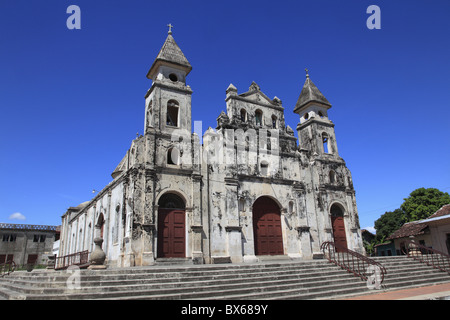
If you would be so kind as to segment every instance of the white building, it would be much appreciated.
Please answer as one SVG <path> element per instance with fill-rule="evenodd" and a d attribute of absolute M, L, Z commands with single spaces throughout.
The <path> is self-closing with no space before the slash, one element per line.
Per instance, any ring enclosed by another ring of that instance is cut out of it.
<path fill-rule="evenodd" d="M 136 138 L 120 163 L 112 174 L 113 180 L 90 201 L 69 209 L 63 216 L 60 256 L 80 251 L 93 249 L 93 238 L 99 236 L 104 239 L 103 246 L 109 265 L 120 266 L 149 265 L 161 258 L 178 258 L 191 259 L 196 263 L 240 262 L 257 261 L 261 256 L 278 255 L 308 259 L 320 253 L 320 245 L 325 241 L 334 241 L 359 252 L 364 252 L 361 237 L 354 190 L 350 173 L 338 152 L 334 126 L 328 115 L 331 105 L 310 79 L 308 75 L 295 106 L 291 106 L 288 110 L 299 114 L 300 122 L 297 127 L 299 143 L 290 127 L 284 122 L 284 108 L 279 98 L 269 99 L 254 81 L 246 92 L 241 93 L 231 84 L 226 90 L 226 111 L 218 116 L 216 130 L 209 128 L 203 136 L 203 146 L 199 142 L 199 135 L 192 133 L 191 104 L 192 90 L 186 82 L 192 67 L 170 33 L 147 74 L 152 84 L 145 97 L 145 120 L 144 135 Z"/>

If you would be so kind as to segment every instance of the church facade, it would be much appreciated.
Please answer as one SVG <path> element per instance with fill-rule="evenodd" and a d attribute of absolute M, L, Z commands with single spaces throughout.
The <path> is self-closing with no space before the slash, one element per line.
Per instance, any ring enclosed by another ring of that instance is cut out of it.
<path fill-rule="evenodd" d="M 69 209 L 62 217 L 60 256 L 94 249 L 93 238 L 102 237 L 107 265 L 122 267 L 150 265 L 164 259 L 187 259 L 195 263 L 254 262 L 266 256 L 285 256 L 295 259 L 310 259 L 320 255 L 320 245 L 326 241 L 332 241 L 360 253 L 364 252 L 351 174 L 343 159 L 339 156 L 333 122 L 328 118 L 331 105 L 307 75 L 293 112 L 299 115 L 298 142 L 293 130 L 284 122 L 284 110 L 280 98 L 268 98 L 256 83 L 252 83 L 246 92 L 240 93 L 231 83 L 226 90 L 226 111 L 218 116 L 216 129 L 207 129 L 201 139 L 196 129 L 192 134 L 191 103 L 192 90 L 187 83 L 187 77 L 192 68 L 170 32 L 147 75 L 152 84 L 145 97 L 145 121 L 144 134 L 135 139 L 112 175 L 113 180 L 91 200 Z"/>

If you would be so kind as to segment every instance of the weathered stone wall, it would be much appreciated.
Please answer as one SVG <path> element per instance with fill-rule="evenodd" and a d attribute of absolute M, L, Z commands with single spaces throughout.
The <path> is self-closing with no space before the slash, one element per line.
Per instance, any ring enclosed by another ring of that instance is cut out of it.
<path fill-rule="evenodd" d="M 72 208 L 63 216 L 63 232 L 60 255 L 93 249 L 93 239 L 100 231 L 94 227 L 104 220 L 103 249 L 106 254 L 108 264 L 118 266 L 149 265 L 157 260 L 158 229 L 158 201 L 166 192 L 178 195 L 185 202 L 185 256 L 199 263 L 256 261 L 253 219 L 253 205 L 257 199 L 264 196 L 276 202 L 280 209 L 284 253 L 293 258 L 311 258 L 320 254 L 320 243 L 333 240 L 330 209 L 335 203 L 344 211 L 345 230 L 349 248 L 363 252 L 354 190 L 350 172 L 338 154 L 333 122 L 329 120 L 326 108 L 314 105 L 308 106 L 298 125 L 299 145 L 290 127 L 285 125 L 283 108 L 278 98 L 269 99 L 254 82 L 247 93 L 239 94 L 232 84 L 226 91 L 227 113 L 223 112 L 218 117 L 216 130 L 209 128 L 203 136 L 203 146 L 199 142 L 199 135 L 191 133 L 191 90 L 185 83 L 185 73 L 177 73 L 178 82 L 166 79 L 172 69 L 162 69 L 146 95 L 145 134 L 136 138 L 113 174 L 114 180 L 92 200 L 80 207 Z M 167 105 L 174 100 L 178 109 L 176 126 L 167 124 Z M 256 121 L 256 112 L 262 112 L 262 122 Z M 324 150 L 324 135 L 327 143 L 328 150 Z M 246 117 L 240 116 L 243 109 Z"/>

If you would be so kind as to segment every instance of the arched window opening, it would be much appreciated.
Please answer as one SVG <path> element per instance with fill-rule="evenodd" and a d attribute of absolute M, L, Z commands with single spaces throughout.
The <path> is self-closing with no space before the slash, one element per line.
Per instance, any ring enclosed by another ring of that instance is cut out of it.
<path fill-rule="evenodd" d="M 158 207 L 164 209 L 185 209 L 185 203 L 182 198 L 175 194 L 171 193 L 167 193 L 162 196 L 161 197 L 158 202 Z"/>
<path fill-rule="evenodd" d="M 167 164 L 172 165 L 179 165 L 180 159 L 180 157 L 178 149 L 174 147 L 170 147 L 167 153 Z"/>
<path fill-rule="evenodd" d="M 239 207 L 239 211 L 245 211 L 245 199 L 241 197 L 239 200 L 239 204 L 238 202 Z"/>
<path fill-rule="evenodd" d="M 332 217 L 343 217 L 344 215 L 343 211 L 339 205 L 335 204 L 334 203 L 331 207 L 330 212 Z"/>
<path fill-rule="evenodd" d="M 175 100 L 169 100 L 167 106 L 167 117 L 166 124 L 170 126 L 174 126 L 177 127 L 178 125 L 179 103 Z"/>
<path fill-rule="evenodd" d="M 147 111 L 147 126 L 153 126 L 153 118 L 152 120 L 153 114 L 152 116 L 153 110 L 152 101 L 150 101 Z"/>
<path fill-rule="evenodd" d="M 336 172 L 335 174 L 334 170 L 330 170 L 329 175 L 330 184 L 331 183 L 335 183 L 336 181 Z"/>
<path fill-rule="evenodd" d="M 277 118 L 274 114 L 272 117 L 272 128 L 275 129 L 277 128 Z"/>
<path fill-rule="evenodd" d="M 329 147 L 328 142 L 329 138 L 327 134 L 325 133 L 322 134 L 323 151 L 323 152 L 329 154 L 327 153 L 331 153 L 329 151 Z"/>
<path fill-rule="evenodd" d="M 247 113 L 245 109 L 241 109 L 240 112 L 240 119 L 242 122 L 246 122 L 247 120 Z"/>
<path fill-rule="evenodd" d="M 169 79 L 173 82 L 177 82 L 178 80 L 178 78 L 176 74 L 172 73 L 170 74 L 169 75 Z"/>
<path fill-rule="evenodd" d="M 256 126 L 262 126 L 262 120 L 263 114 L 261 110 L 257 110 L 255 113 L 255 120 Z"/>
<path fill-rule="evenodd" d="M 292 214 L 294 213 L 294 203 L 293 201 L 289 201 L 289 212 L 287 213 Z"/>
<path fill-rule="evenodd" d="M 262 176 L 267 176 L 269 172 L 269 165 L 267 161 L 262 161 L 260 165 L 260 171 Z"/>

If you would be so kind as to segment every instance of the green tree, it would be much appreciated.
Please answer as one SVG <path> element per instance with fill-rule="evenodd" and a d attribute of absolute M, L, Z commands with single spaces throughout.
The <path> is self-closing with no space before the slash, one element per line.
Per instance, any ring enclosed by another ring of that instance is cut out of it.
<path fill-rule="evenodd" d="M 408 222 L 418 220 L 425 219 L 434 213 L 438 210 L 444 205 L 450 203 L 450 195 L 447 193 L 434 188 L 419 188 L 410 193 L 410 197 L 406 198 L 400 208 L 403 212 Z"/>
<path fill-rule="evenodd" d="M 379 219 L 375 221 L 374 226 L 376 230 L 377 242 L 387 237 L 400 228 L 406 221 L 406 217 L 404 213 L 401 209 L 397 209 L 393 211 L 385 212 Z"/>

